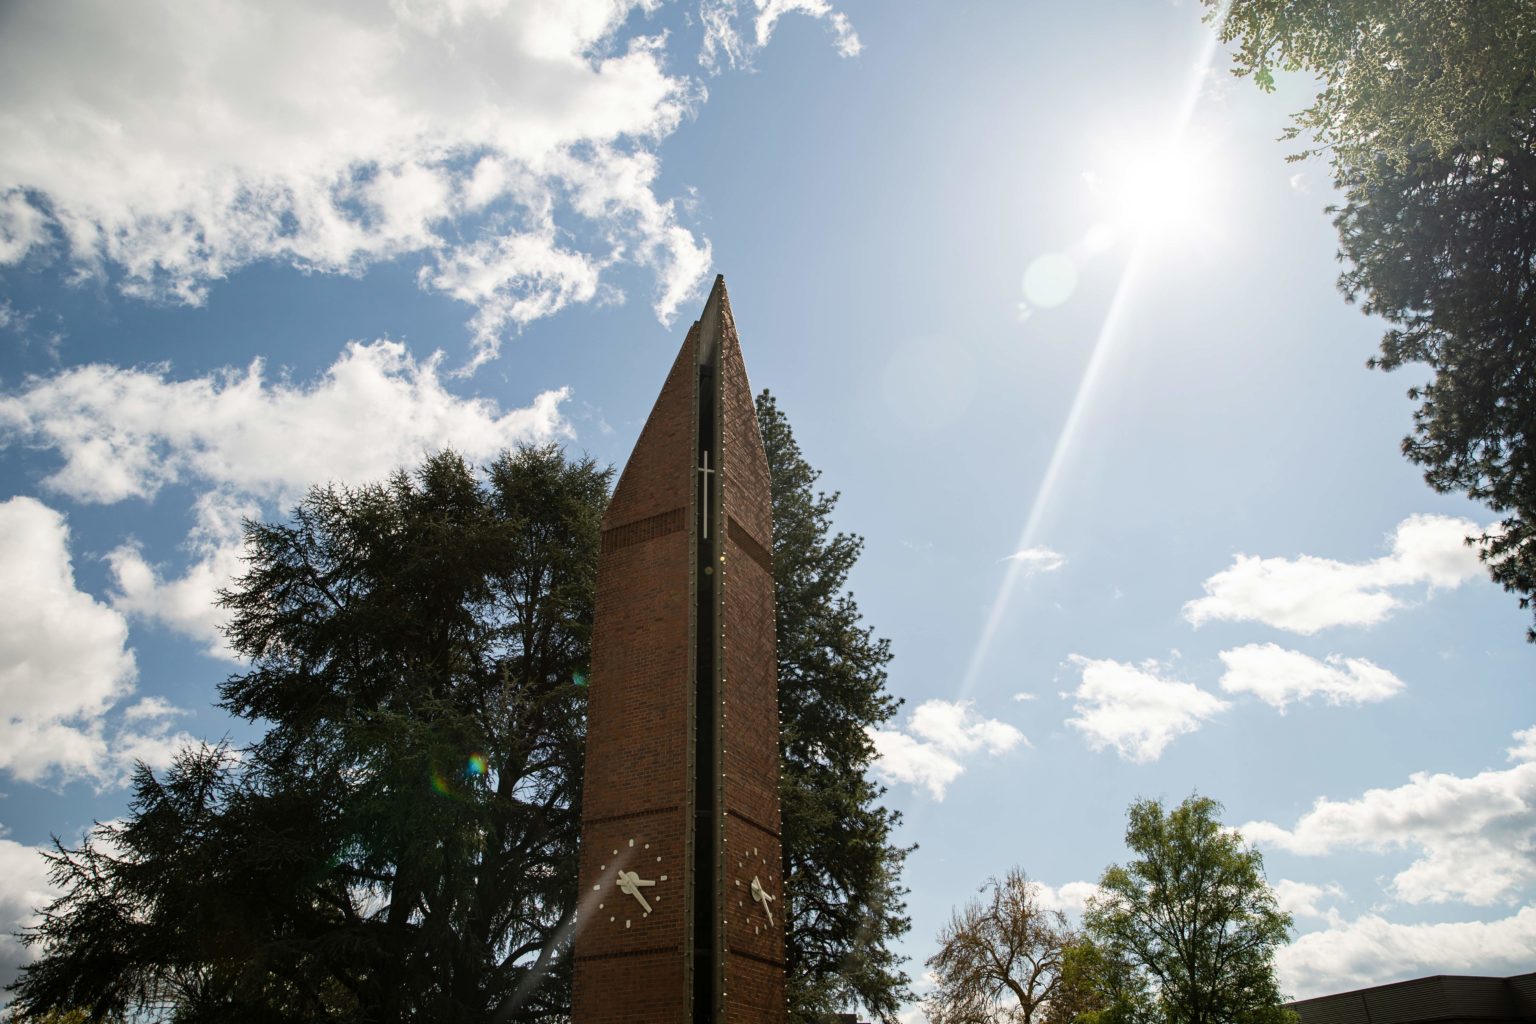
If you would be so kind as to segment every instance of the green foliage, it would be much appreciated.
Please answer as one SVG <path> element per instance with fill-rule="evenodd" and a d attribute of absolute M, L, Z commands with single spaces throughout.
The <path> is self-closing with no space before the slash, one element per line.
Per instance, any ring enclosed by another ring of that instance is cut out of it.
<path fill-rule="evenodd" d="M 1048 1008 L 1044 1024 L 1138 1024 L 1152 1020 L 1152 1012 L 1146 977 L 1124 958 L 1095 943 L 1085 935 L 1077 935 L 1064 947 L 1058 988 Z"/>
<path fill-rule="evenodd" d="M 1157 800 L 1139 800 L 1129 808 L 1126 843 L 1140 858 L 1106 870 L 1100 881 L 1100 894 L 1089 901 L 1084 917 L 1085 929 L 1115 977 L 1124 963 L 1142 974 L 1150 995 L 1150 1019 L 1159 1024 L 1290 1024 L 1295 1015 L 1284 1007 L 1274 974 L 1273 951 L 1287 940 L 1292 918 L 1280 910 L 1262 872 L 1262 858 L 1218 822 L 1219 803 L 1194 795 L 1168 813 Z M 1135 985 L 1115 984 L 1106 1003 L 1136 1012 Z"/>
<path fill-rule="evenodd" d="M 232 614 L 228 636 L 249 667 L 220 686 L 223 708 L 268 728 L 262 739 L 237 754 L 221 746 L 184 750 L 162 779 L 140 766 L 126 821 L 101 826 L 79 850 L 56 844 L 50 874 L 63 893 L 27 939 L 43 952 L 13 986 L 20 1014 L 86 1007 L 92 1019 L 238 1022 L 555 1020 L 569 1013 L 569 980 L 560 950 L 574 901 L 585 690 L 572 681 L 588 664 L 593 583 L 609 473 L 547 447 L 505 453 L 482 480 L 452 452 L 431 457 L 416 475 L 361 489 L 314 488 L 286 524 L 247 524 L 249 571 L 222 600 Z"/>
<path fill-rule="evenodd" d="M 831 516 L 837 497 L 812 490 L 819 475 L 804 459 L 783 414 L 766 390 L 757 398 L 758 421 L 769 464 L 773 507 L 775 591 L 780 710 L 783 718 L 781 791 L 790 1021 L 808 1023 L 823 1020 L 853 1000 L 890 1022 L 908 996 L 907 978 L 889 944 L 909 929 L 899 876 L 909 849 L 892 845 L 891 834 L 900 817 L 878 803 L 885 791 L 866 776 L 875 752 L 866 730 L 890 720 L 900 704 L 884 690 L 889 643 L 874 636 L 844 585 L 862 549 L 862 538 L 832 531 Z"/>
<path fill-rule="evenodd" d="M 1391 325 L 1371 366 L 1387 370 L 1422 362 L 1433 372 L 1429 382 L 1408 392 L 1419 404 L 1403 451 L 1437 491 L 1464 491 L 1502 516 L 1498 527 L 1475 539 L 1493 578 L 1529 607 L 1536 590 L 1536 189 L 1536 6 L 1525 0 L 1347 0 L 1234 0 L 1222 28 L 1223 40 L 1237 42 L 1236 71 L 1271 89 L 1275 68 L 1310 72 L 1321 79 L 1314 104 L 1295 115 L 1290 137 L 1306 134 L 1330 160 L 1345 203 L 1333 209 L 1346 267 L 1339 284 L 1346 296 Z"/>
<path fill-rule="evenodd" d="M 990 880 L 981 890 L 981 897 L 957 911 L 939 936 L 939 950 L 925 962 L 935 978 L 935 989 L 924 1001 L 930 1024 L 1031 1024 L 1035 1021 L 1073 1020 L 1059 1015 L 1057 1002 L 1063 982 L 1064 956 L 1074 938 L 1064 913 L 1040 907 L 1037 884 L 1029 881 L 1022 870 L 1014 868 L 1001 880 Z"/>

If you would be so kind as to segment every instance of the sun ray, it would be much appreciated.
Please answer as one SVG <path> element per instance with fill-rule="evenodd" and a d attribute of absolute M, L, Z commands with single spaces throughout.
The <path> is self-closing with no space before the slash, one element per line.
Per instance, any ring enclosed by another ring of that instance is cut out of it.
<path fill-rule="evenodd" d="M 1129 254 L 1083 374 L 1014 550 L 1022 550 L 1037 544 L 1040 527 L 1051 506 L 1063 472 L 1074 452 L 1101 376 L 1119 339 L 1119 325 L 1142 267 L 1154 241 L 1146 225 L 1135 233 Z M 993 643 L 1002 625 L 1010 599 L 1023 575 L 1024 564 L 1011 560 L 992 602 L 958 690 L 960 698 L 968 697 L 974 690 Z M 1200 56 L 1168 132 L 1167 145 L 1175 148 L 1187 133 L 1203 85 L 1211 69 L 1228 6 L 1224 3 L 1212 20 Z"/>

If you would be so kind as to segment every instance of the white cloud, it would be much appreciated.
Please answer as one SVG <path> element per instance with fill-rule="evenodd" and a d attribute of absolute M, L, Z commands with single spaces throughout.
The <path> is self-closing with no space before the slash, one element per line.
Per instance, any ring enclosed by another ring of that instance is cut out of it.
<path fill-rule="evenodd" d="M 1252 843 L 1273 845 L 1300 855 L 1319 856 L 1341 849 L 1361 849 L 1379 852 L 1405 848 L 1417 851 L 1418 859 L 1392 879 L 1392 891 L 1397 898 L 1411 903 L 1462 901 L 1480 906 L 1516 898 L 1523 887 L 1536 881 L 1536 761 L 1524 761 L 1509 769 L 1485 772 L 1469 778 L 1445 774 L 1414 773 L 1405 785 L 1390 789 L 1371 789 L 1355 800 L 1338 801 L 1322 798 L 1289 829 L 1270 822 L 1249 822 L 1240 830 Z"/>
<path fill-rule="evenodd" d="M 127 624 L 121 614 L 76 587 L 63 515 L 30 497 L 15 497 L 0 504 L 0 572 L 7 584 L 0 588 L 0 768 L 25 781 L 36 782 L 55 775 L 67 780 L 90 778 L 101 784 L 120 781 L 136 755 L 161 764 L 170 748 L 186 740 L 184 736 L 168 736 L 165 724 L 107 731 L 108 714 L 133 692 L 136 673 L 134 654 L 127 647 Z"/>
<path fill-rule="evenodd" d="M 20 262 L 32 248 L 45 244 L 47 238 L 44 215 L 27 200 L 26 196 L 19 191 L 13 191 L 0 196 L 0 265 Z"/>
<path fill-rule="evenodd" d="M 61 0 L 9 11 L 0 45 L 0 206 L 0 263 L 14 263 L 54 239 L 76 267 L 91 273 L 114 267 L 127 294 L 200 303 L 211 283 L 254 261 L 270 259 L 317 271 L 356 273 L 374 261 L 421 253 L 436 268 L 421 281 L 459 296 L 466 266 L 495 260 L 492 286 L 475 299 L 478 359 L 494 354 L 501 327 L 519 325 L 596 294 L 588 283 L 614 262 L 655 268 L 658 313 L 665 322 L 704 279 L 708 248 L 679 223 L 677 201 L 657 198 L 651 176 L 634 179 L 627 163 L 653 160 L 650 150 L 704 99 L 698 84 L 666 72 L 665 37 L 625 37 L 626 22 L 651 0 L 585 0 L 533 4 L 493 0 L 402 0 L 389 4 L 247 0 L 188 6 L 161 2 L 132 6 L 93 0 Z"/>
<path fill-rule="evenodd" d="M 1531 969 L 1531 950 L 1536 948 L 1536 907 L 1524 907 L 1512 916 L 1491 921 L 1399 924 L 1372 914 L 1301 936 L 1293 943 L 1276 951 L 1276 966 L 1284 992 L 1295 998 L 1305 998 L 1432 974 L 1511 975 Z"/>
<path fill-rule="evenodd" d="M 571 433 L 559 410 L 567 390 L 541 392 L 528 407 L 501 412 L 490 400 L 461 398 L 445 390 L 439 372 L 440 354 L 419 362 L 399 342 L 381 341 L 350 344 L 320 378 L 308 386 L 266 381 L 260 359 L 246 368 L 175 382 L 164 365 L 147 371 L 94 364 L 72 368 L 49 378 L 31 380 L 19 394 L 0 398 L 0 430 L 59 452 L 65 464 L 45 482 L 52 488 L 80 501 L 108 503 L 131 497 L 152 497 L 166 483 L 194 480 L 233 492 L 279 500 L 295 496 L 316 482 L 378 480 L 432 450 L 451 445 L 470 459 L 484 458 L 518 441 L 544 441 Z"/>
<path fill-rule="evenodd" d="M 1168 744 L 1178 735 L 1195 731 L 1207 719 L 1228 707 L 1224 701 L 1190 683 L 1168 678 L 1157 661 L 1144 661 L 1139 667 L 1110 660 L 1096 660 L 1073 654 L 1068 661 L 1082 672 L 1080 684 L 1069 696 L 1075 699 L 1074 710 L 1078 714 L 1066 722 L 1083 733 L 1093 751 L 1112 746 L 1123 759 L 1145 764 L 1158 759 Z"/>
<path fill-rule="evenodd" d="M 1038 546 L 1019 550 L 1004 559 L 1017 562 L 1019 571 L 1026 577 L 1058 570 L 1065 564 L 1066 560 L 1062 554 L 1048 548 Z"/>
<path fill-rule="evenodd" d="M 1464 539 L 1485 532 L 1470 520 L 1434 515 L 1411 515 L 1394 530 L 1391 554 L 1371 561 L 1348 563 L 1307 555 L 1294 559 L 1239 555 L 1231 566 L 1204 581 L 1205 597 L 1186 602 L 1183 614 L 1195 627 L 1209 621 L 1257 621 L 1281 629 L 1309 635 L 1321 629 L 1342 625 L 1373 625 L 1384 620 L 1405 602 L 1394 590 L 1426 584 L 1431 588 L 1453 588 L 1482 574 L 1476 548 L 1465 545 Z"/>
<path fill-rule="evenodd" d="M 196 508 L 196 524 L 185 545 L 194 559 L 180 576 L 165 580 L 160 571 L 146 560 L 138 543 L 123 543 L 107 555 L 117 591 L 111 598 L 114 607 L 132 616 L 157 623 L 204 643 L 210 655 L 233 658 L 221 631 L 227 619 L 226 611 L 216 606 L 218 591 L 228 587 L 244 570 L 243 519 L 261 519 L 259 504 L 218 490 L 200 495 Z"/>
<path fill-rule="evenodd" d="M 503 411 L 490 400 L 461 398 L 446 389 L 440 373 L 440 354 L 419 362 L 400 343 L 381 341 L 350 344 L 324 373 L 308 384 L 266 379 L 262 363 L 178 382 L 166 367 L 127 369 L 93 363 L 27 382 L 21 392 L 0 398 L 0 430 L 12 438 L 58 451 L 63 465 L 44 482 L 51 488 L 81 502 L 110 503 L 133 497 L 152 498 L 167 484 L 182 482 L 199 487 L 194 527 L 185 544 L 191 562 L 178 574 L 167 574 L 130 540 L 107 554 L 116 588 L 111 601 L 117 610 L 198 639 L 214 654 L 228 654 L 220 630 L 226 615 L 212 603 L 243 567 L 242 518 L 261 518 L 264 503 L 290 503 L 316 482 L 358 483 L 378 480 L 429 452 L 451 446 L 473 461 L 489 459 L 502 449 L 522 441 L 546 441 L 572 433 L 560 410 L 567 390 L 542 392 L 526 407 Z"/>
<path fill-rule="evenodd" d="M 1325 899 L 1341 899 L 1344 895 L 1343 889 L 1336 883 L 1330 883 L 1326 886 L 1281 879 L 1273 885 L 1279 909 L 1298 918 L 1327 918 L 1334 912 L 1321 906 Z"/>
<path fill-rule="evenodd" d="M 934 800 L 942 800 L 948 786 L 966 770 L 960 759 L 982 753 L 998 755 L 1028 741 L 1019 730 L 1001 721 L 978 717 L 969 701 L 936 700 L 925 701 L 909 716 L 905 731 L 897 729 L 870 729 L 869 734 L 877 752 L 876 771 L 887 780 L 925 788 Z"/>
<path fill-rule="evenodd" d="M 43 849 L 0 838 L 0 987 L 8 984 L 14 979 L 22 966 L 34 958 L 35 952 L 27 949 L 14 937 L 15 933 L 34 924 L 37 917 L 35 911 L 47 905 L 59 895 L 47 879 L 47 863 L 41 856 Z M 0 836 L 6 831 L 0 827 Z"/>
<path fill-rule="evenodd" d="M 1013 700 L 1020 702 L 1027 702 L 1037 700 L 1037 695 L 1029 692 L 1020 692 L 1013 695 Z"/>
<path fill-rule="evenodd" d="M 1319 696 L 1334 705 L 1383 701 L 1403 690 L 1404 683 L 1391 672 L 1367 660 L 1330 655 L 1321 661 L 1297 651 L 1284 649 L 1272 643 L 1248 645 L 1219 653 L 1226 670 L 1218 685 L 1228 693 L 1251 693 L 1283 713 L 1288 703 Z"/>
<path fill-rule="evenodd" d="M 1507 756 L 1510 761 L 1519 762 L 1536 761 L 1536 725 L 1524 730 L 1518 731 L 1513 734 L 1516 744 L 1507 749 Z"/>
<path fill-rule="evenodd" d="M 741 0 L 704 0 L 699 9 L 706 34 L 699 57 L 700 64 L 713 72 L 724 67 L 749 67 L 753 57 L 768 44 L 780 18 L 793 13 L 826 20 L 835 37 L 835 47 L 842 57 L 854 57 L 862 52 L 863 47 L 849 18 L 825 0 L 752 0 L 752 23 L 749 31 L 737 25 Z"/>
<path fill-rule="evenodd" d="M 1083 881 L 1067 882 L 1058 887 L 1037 883 L 1036 897 L 1041 907 L 1047 910 L 1059 910 L 1073 917 L 1080 917 L 1088 900 L 1098 895 L 1101 891 L 1096 883 Z"/>

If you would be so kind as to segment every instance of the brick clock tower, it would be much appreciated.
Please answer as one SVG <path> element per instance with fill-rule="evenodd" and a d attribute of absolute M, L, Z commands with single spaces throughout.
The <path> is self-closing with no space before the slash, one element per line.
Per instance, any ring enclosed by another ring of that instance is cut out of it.
<path fill-rule="evenodd" d="M 768 465 L 722 276 L 682 345 L 618 484 L 603 521 L 593 639 L 573 1000 L 574 1024 L 782 1024 L 785 1018 L 784 943 L 778 789 L 778 722 Z"/>

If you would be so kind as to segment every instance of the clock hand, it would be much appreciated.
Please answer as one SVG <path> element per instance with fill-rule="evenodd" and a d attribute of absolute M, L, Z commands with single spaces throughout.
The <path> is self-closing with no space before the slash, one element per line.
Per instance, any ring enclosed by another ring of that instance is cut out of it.
<path fill-rule="evenodd" d="M 754 900 L 762 905 L 770 925 L 774 924 L 769 903 L 775 898 L 764 890 L 758 877 L 754 876 L 751 886 L 751 894 Z"/>
<path fill-rule="evenodd" d="M 618 875 L 618 886 L 621 891 L 635 898 L 647 913 L 652 912 L 652 907 L 637 888 L 641 886 L 649 887 L 655 885 L 655 881 L 640 879 L 636 872 L 621 870 Z"/>

